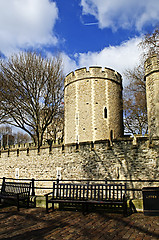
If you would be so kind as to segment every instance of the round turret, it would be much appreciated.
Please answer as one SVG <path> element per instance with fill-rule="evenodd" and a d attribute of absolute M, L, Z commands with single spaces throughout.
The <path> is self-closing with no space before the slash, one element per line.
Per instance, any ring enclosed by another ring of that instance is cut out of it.
<path fill-rule="evenodd" d="M 146 86 L 147 106 L 148 123 L 149 135 L 152 137 L 159 137 L 159 60 L 156 55 L 151 56 L 153 57 L 148 58 L 145 62 L 145 72 Z"/>
<path fill-rule="evenodd" d="M 88 72 L 86 68 L 82 68 L 68 74 L 65 79 L 65 90 L 64 94 L 65 110 L 65 144 L 72 143 L 77 143 L 81 142 L 102 140 L 116 138 L 123 136 L 123 122 L 122 83 L 122 79 L 120 74 L 113 70 L 105 67 L 103 71 L 101 67 L 90 67 Z"/>

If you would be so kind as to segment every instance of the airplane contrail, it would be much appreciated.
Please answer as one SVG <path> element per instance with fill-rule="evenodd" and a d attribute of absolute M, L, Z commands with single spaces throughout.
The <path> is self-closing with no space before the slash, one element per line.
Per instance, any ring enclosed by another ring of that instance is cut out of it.
<path fill-rule="evenodd" d="M 93 23 L 84 23 L 84 25 L 97 25 L 99 23 L 97 22 Z"/>

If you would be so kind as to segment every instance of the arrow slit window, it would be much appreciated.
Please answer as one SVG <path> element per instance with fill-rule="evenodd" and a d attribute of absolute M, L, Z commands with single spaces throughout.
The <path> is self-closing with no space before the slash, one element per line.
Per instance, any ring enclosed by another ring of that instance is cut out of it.
<path fill-rule="evenodd" d="M 104 111 L 104 118 L 107 119 L 107 108 L 105 106 Z"/>

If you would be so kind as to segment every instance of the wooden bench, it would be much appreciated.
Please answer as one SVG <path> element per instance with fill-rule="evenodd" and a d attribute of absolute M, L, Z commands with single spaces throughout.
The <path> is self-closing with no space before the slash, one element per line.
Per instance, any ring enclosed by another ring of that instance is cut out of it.
<path fill-rule="evenodd" d="M 0 201 L 1 203 L 1 199 L 9 199 L 13 200 L 17 202 L 17 210 L 19 211 L 20 206 L 20 202 L 22 202 L 26 204 L 27 208 L 29 207 L 29 201 L 31 186 L 31 181 L 30 183 L 18 182 L 6 182 L 4 177 L 3 180 L 0 195 Z"/>
<path fill-rule="evenodd" d="M 127 207 L 126 188 L 126 184 L 84 184 L 62 183 L 55 183 L 54 181 L 53 186 L 53 191 L 45 195 L 46 199 L 46 210 L 48 213 L 49 209 L 48 204 L 50 203 L 52 204 L 52 208 L 54 211 L 54 203 L 73 203 L 82 205 L 82 209 L 83 213 L 88 211 L 90 206 L 97 206 L 101 205 L 106 206 L 110 208 L 120 208 L 123 212 L 124 215 L 127 215 Z"/>

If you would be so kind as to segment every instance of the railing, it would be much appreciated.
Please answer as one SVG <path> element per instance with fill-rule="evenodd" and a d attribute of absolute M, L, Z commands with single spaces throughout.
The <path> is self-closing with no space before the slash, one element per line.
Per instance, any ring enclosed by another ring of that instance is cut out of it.
<path fill-rule="evenodd" d="M 60 179 L 62 180 L 56 179 L 33 179 L 35 178 L 29 179 L 21 179 L 9 178 L 5 178 L 6 181 L 19 181 L 32 182 L 31 187 L 32 191 L 31 192 L 32 196 L 39 195 L 43 195 L 43 194 L 51 191 L 52 190 L 53 182 L 70 182 L 79 183 L 77 182 L 86 183 L 91 183 L 91 182 L 107 184 L 108 183 L 126 183 L 128 196 L 135 198 L 136 195 L 141 197 L 142 187 L 147 186 L 159 186 L 159 180 L 116 180 L 107 179 L 101 180 L 82 179 Z M 0 178 L 0 186 L 1 186 L 3 178 Z M 137 185 L 139 187 L 134 187 Z M 140 194 L 135 194 L 138 193 Z"/>

